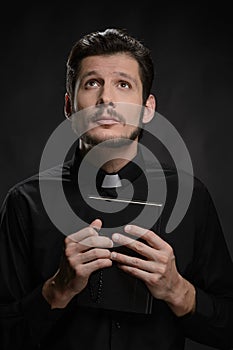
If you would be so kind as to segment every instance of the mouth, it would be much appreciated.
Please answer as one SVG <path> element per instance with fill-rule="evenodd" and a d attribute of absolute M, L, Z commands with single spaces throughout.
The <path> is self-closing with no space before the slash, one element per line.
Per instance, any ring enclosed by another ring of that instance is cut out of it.
<path fill-rule="evenodd" d="M 99 110 L 92 119 L 92 122 L 96 123 L 98 125 L 111 125 L 123 123 L 124 124 L 123 116 L 119 115 L 118 114 L 117 112 L 111 109 L 108 108 L 104 110 Z"/>
<path fill-rule="evenodd" d="M 120 124 L 121 122 L 117 117 L 111 116 L 100 116 L 97 118 L 95 118 L 94 122 L 99 125 L 109 125 Z"/>
<path fill-rule="evenodd" d="M 105 125 L 109 126 L 117 124 L 121 124 L 125 125 L 126 121 L 123 115 L 119 114 L 115 109 L 111 108 L 109 106 L 104 108 L 103 107 L 99 108 L 92 117 L 90 121 L 98 125 Z"/>

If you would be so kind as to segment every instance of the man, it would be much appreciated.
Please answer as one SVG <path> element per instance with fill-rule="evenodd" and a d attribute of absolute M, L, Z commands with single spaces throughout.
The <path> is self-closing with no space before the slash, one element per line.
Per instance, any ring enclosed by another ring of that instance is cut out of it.
<path fill-rule="evenodd" d="M 233 348 L 233 266 L 213 203 L 207 189 L 195 178 L 191 203 L 181 223 L 168 236 L 164 231 L 175 200 L 177 185 L 177 173 L 172 169 L 165 169 L 167 196 L 163 194 L 160 171 L 151 176 L 153 185 L 157 192 L 155 200 L 166 201 L 160 220 L 155 219 L 154 224 L 150 222 L 151 216 L 145 216 L 148 220 L 136 221 L 142 212 L 133 203 L 148 204 L 145 181 L 147 166 L 139 149 L 142 126 L 150 122 L 154 115 L 156 102 L 151 90 L 154 73 L 149 50 L 122 30 L 108 29 L 102 32 L 91 33 L 80 39 L 72 48 L 67 64 L 67 91 L 65 97 L 65 114 L 71 121 L 79 140 L 73 159 L 62 166 L 45 172 L 40 176 L 51 201 L 49 209 L 57 213 L 61 204 L 58 198 L 56 183 L 61 175 L 65 195 L 72 209 L 84 224 L 72 231 L 69 220 L 59 214 L 65 222 L 66 232 L 58 229 L 45 209 L 40 193 L 39 176 L 35 176 L 20 183 L 10 190 L 2 207 L 0 244 L 1 294 L 1 349 L 15 348 L 20 349 L 136 349 L 184 349 L 185 337 L 221 349 Z M 87 199 L 103 203 L 106 198 L 112 209 L 117 198 L 130 198 L 129 181 L 134 186 L 134 194 L 129 202 L 130 210 L 121 209 L 120 216 L 114 213 L 106 214 L 101 206 L 93 210 L 88 204 Z M 144 301 L 139 298 L 130 309 L 124 298 L 134 299 L 139 295 L 150 300 L 150 307 L 146 309 Z M 96 171 L 97 197 L 88 195 L 93 189 L 93 175 Z M 84 163 L 86 167 L 83 177 L 78 177 Z M 118 287 L 123 297 L 119 299 L 114 289 Z"/>

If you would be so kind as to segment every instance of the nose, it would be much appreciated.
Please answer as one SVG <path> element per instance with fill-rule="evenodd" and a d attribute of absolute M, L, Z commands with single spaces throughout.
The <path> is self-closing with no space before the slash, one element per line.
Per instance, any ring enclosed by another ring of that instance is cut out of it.
<path fill-rule="evenodd" d="M 99 91 L 99 93 L 96 105 L 103 104 L 110 105 L 114 106 L 114 98 L 113 93 L 110 86 L 104 85 Z"/>

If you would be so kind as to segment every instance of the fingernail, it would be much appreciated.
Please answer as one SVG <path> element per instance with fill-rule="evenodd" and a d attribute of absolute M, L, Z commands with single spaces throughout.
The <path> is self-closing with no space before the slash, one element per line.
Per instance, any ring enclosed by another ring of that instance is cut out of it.
<path fill-rule="evenodd" d="M 116 232 L 115 235 L 114 233 L 112 237 L 114 241 L 119 241 L 119 237 L 120 238 L 118 234 Z"/>
<path fill-rule="evenodd" d="M 126 233 L 127 232 L 130 232 L 131 230 L 131 225 L 126 225 L 124 229 Z"/>
<path fill-rule="evenodd" d="M 111 258 L 114 258 L 112 259 L 116 258 L 117 254 L 114 252 L 111 253 Z"/>

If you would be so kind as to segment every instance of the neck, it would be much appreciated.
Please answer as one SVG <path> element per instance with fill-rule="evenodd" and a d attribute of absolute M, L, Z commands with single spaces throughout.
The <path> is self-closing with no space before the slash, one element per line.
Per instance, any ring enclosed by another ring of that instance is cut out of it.
<path fill-rule="evenodd" d="M 82 155 L 88 157 L 85 159 L 97 167 L 101 168 L 108 173 L 116 173 L 135 157 L 137 153 L 137 141 L 132 141 L 130 144 L 119 147 L 107 147 L 101 146 L 95 147 L 91 147 L 85 144 L 81 141 L 79 145 L 80 150 Z"/>

